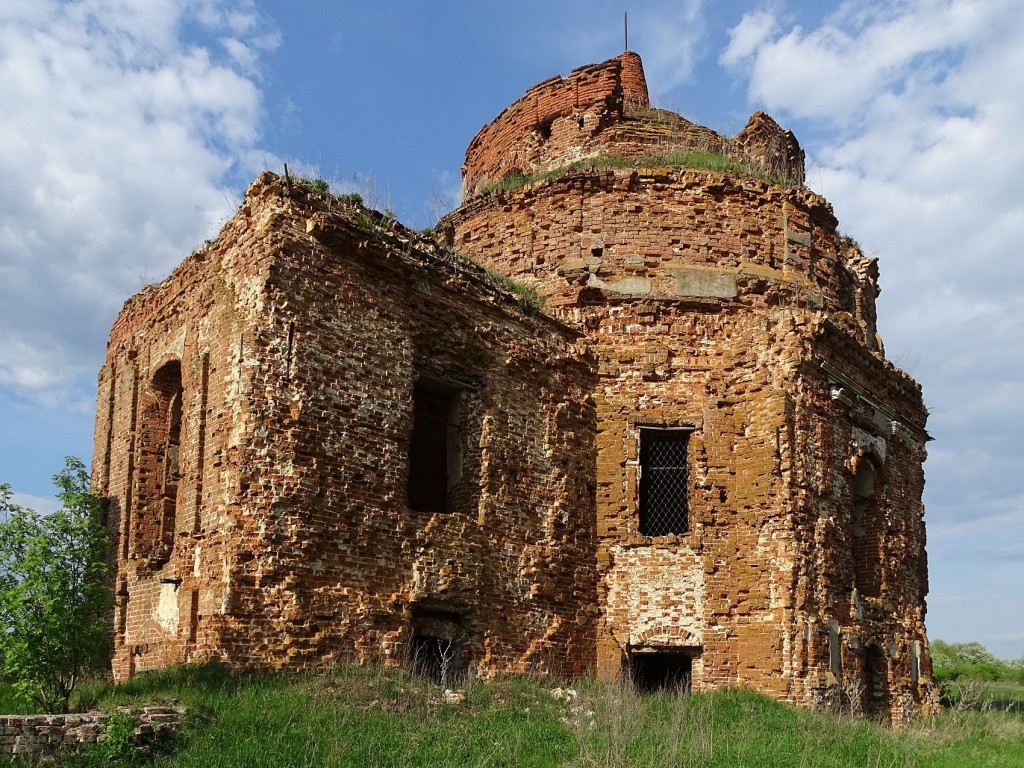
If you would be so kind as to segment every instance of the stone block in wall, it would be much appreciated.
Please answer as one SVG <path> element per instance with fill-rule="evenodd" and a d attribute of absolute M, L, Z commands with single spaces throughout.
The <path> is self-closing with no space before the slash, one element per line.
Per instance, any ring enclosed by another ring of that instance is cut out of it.
<path fill-rule="evenodd" d="M 676 296 L 685 297 L 732 299 L 737 296 L 737 282 L 735 273 L 711 268 L 693 267 L 666 268 L 664 272 L 675 280 L 673 291 Z"/>
<path fill-rule="evenodd" d="M 78 714 L 50 715 L 0 716 L 0 754 L 50 759 L 60 752 L 72 751 L 86 745 L 98 742 L 105 736 L 109 713 L 87 712 Z M 183 707 L 175 705 L 139 709 L 122 707 L 119 711 L 135 716 L 137 723 L 134 736 L 136 747 L 146 748 L 163 741 L 179 730 L 185 711 Z"/>

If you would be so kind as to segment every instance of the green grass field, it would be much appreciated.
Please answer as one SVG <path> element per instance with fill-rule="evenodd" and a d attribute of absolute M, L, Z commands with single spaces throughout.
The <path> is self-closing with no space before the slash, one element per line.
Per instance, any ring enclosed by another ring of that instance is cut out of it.
<path fill-rule="evenodd" d="M 280 768 L 326 766 L 395 767 L 582 767 L 740 766 L 809 768 L 815 766 L 922 767 L 1024 766 L 1024 715 L 1016 712 L 952 710 L 902 731 L 891 731 L 862 720 L 795 709 L 749 691 L 727 690 L 704 694 L 640 696 L 624 686 L 581 681 L 569 695 L 554 682 L 521 677 L 468 685 L 464 701 L 444 702 L 439 687 L 396 670 L 343 668 L 321 675 L 237 677 L 216 666 L 178 669 L 137 678 L 122 686 L 96 685 L 83 687 L 80 696 L 107 709 L 121 703 L 178 699 L 190 708 L 190 718 L 174 754 L 156 757 L 153 766 Z M 127 765 L 124 761 L 74 756 L 65 765 Z"/>
<path fill-rule="evenodd" d="M 982 681 L 970 679 L 961 679 L 954 681 L 950 681 L 942 685 L 944 705 L 974 710 L 1000 710 L 1024 713 L 1024 684 L 1012 681 Z"/>

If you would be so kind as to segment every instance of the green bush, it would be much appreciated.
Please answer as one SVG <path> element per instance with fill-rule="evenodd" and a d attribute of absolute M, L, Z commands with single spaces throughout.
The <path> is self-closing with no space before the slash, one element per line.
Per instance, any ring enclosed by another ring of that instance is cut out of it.
<path fill-rule="evenodd" d="M 329 198 L 331 195 L 330 185 L 326 180 L 319 178 L 310 179 L 306 180 L 309 185 L 315 194 L 324 198 Z"/>
<path fill-rule="evenodd" d="M 1010 661 L 999 659 L 977 642 L 949 644 L 939 639 L 930 642 L 934 678 L 941 683 L 962 679 L 974 679 L 993 682 L 1002 681 L 1024 683 L 1024 670 L 1017 661 Z"/>
<path fill-rule="evenodd" d="M 137 719 L 133 714 L 117 711 L 110 714 L 107 719 L 104 738 L 86 750 L 86 759 L 98 765 L 132 765 L 140 762 L 140 755 L 135 742 L 135 731 L 137 724 Z"/>
<path fill-rule="evenodd" d="M 110 638 L 108 615 L 114 604 L 109 582 L 107 558 L 108 534 L 100 501 L 90 490 L 89 479 L 82 461 L 68 456 L 64 469 L 53 477 L 63 508 L 51 514 L 42 514 L 12 503 L 10 485 L 0 484 L 0 603 L 0 647 L 5 673 L 21 696 L 30 699 L 48 712 L 66 712 L 72 692 L 82 677 L 98 669 L 106 661 Z"/>

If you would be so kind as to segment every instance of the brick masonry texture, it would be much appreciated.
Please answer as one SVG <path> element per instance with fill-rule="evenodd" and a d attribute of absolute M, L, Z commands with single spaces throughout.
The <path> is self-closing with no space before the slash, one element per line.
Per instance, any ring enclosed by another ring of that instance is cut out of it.
<path fill-rule="evenodd" d="M 556 170 L 577 162 L 604 155 L 635 158 L 684 150 L 726 152 L 750 162 L 755 168 L 800 185 L 804 179 L 804 155 L 792 133 L 782 129 L 767 115 L 758 111 L 736 137 L 729 139 L 666 110 L 654 109 L 650 105 L 642 63 L 635 53 L 627 52 L 604 63 L 579 68 L 563 79 L 557 76 L 535 86 L 477 134 L 469 146 L 463 168 L 463 195 L 465 199 L 511 176 L 531 175 Z"/>
<path fill-rule="evenodd" d="M 927 579 L 922 497 L 927 415 L 918 384 L 886 360 L 875 328 L 878 264 L 838 234 L 830 204 L 803 187 L 803 154 L 792 135 L 758 112 L 733 140 L 649 107 L 640 57 L 630 53 L 537 85 L 481 132 L 467 150 L 464 205 L 439 222 L 437 242 L 343 199 L 318 197 L 304 184 L 264 173 L 216 240 L 191 256 L 168 279 L 130 299 L 114 326 L 99 386 L 94 475 L 118 537 L 114 671 L 118 678 L 174 662 L 222 659 L 241 667 L 303 668 L 341 661 L 415 663 L 421 652 L 444 667 L 485 676 L 527 670 L 608 677 L 665 663 L 686 671 L 694 690 L 742 684 L 804 706 L 844 706 L 899 725 L 936 704 L 924 620 Z M 680 168 L 568 168 L 575 156 L 640 157 L 642 148 L 718 144 L 793 183 L 784 186 L 749 175 Z M 666 436 L 685 447 L 670 505 L 676 528 L 648 535 L 644 445 Z M 494 179 L 563 167 L 515 189 L 480 194 Z M 546 298 L 542 315 L 524 309 L 522 285 Z M 429 501 L 420 501 L 422 472 L 436 476 Z"/>
<path fill-rule="evenodd" d="M 106 736 L 106 726 L 110 714 L 97 712 L 88 712 L 79 714 L 51 715 L 10 715 L 0 717 L 0 753 L 20 758 L 51 757 L 59 753 L 66 753 L 100 741 Z M 134 744 L 143 749 L 170 739 L 180 728 L 185 710 L 177 705 L 119 709 L 135 718 L 137 723 L 134 733 Z"/>

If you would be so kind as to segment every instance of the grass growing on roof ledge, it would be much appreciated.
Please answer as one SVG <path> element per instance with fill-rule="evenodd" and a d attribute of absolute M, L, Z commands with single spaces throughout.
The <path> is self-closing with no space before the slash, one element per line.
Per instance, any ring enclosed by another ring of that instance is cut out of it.
<path fill-rule="evenodd" d="M 732 156 L 727 153 L 696 149 L 682 149 L 632 158 L 616 155 L 599 156 L 582 160 L 544 172 L 530 175 L 514 172 L 498 182 L 482 186 L 475 196 L 484 196 L 502 191 L 510 191 L 538 181 L 547 181 L 557 179 L 577 170 L 645 169 L 668 167 L 715 171 L 751 177 L 782 186 L 791 186 L 790 182 L 782 177 L 770 174 L 746 158 Z"/>

